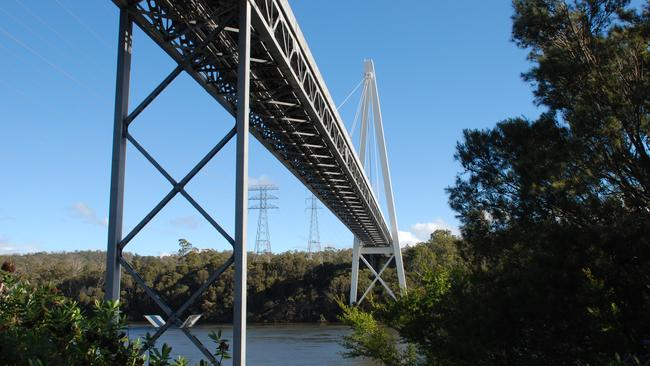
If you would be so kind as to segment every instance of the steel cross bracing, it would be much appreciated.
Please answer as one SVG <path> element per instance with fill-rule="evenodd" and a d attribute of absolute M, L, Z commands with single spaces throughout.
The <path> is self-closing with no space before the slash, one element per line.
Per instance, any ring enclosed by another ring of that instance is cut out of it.
<path fill-rule="evenodd" d="M 238 24 L 242 25 L 237 37 L 238 71 L 236 101 L 236 125 L 179 181 L 175 180 L 129 132 L 129 126 L 142 111 L 190 64 L 209 46 L 206 42 L 197 46 L 135 109 L 129 113 L 129 94 L 134 16 L 127 6 L 120 9 L 114 126 L 108 235 L 106 281 L 106 298 L 110 300 L 120 300 L 121 268 L 128 272 L 164 312 L 167 318 L 141 351 L 145 352 L 169 327 L 176 325 L 193 342 L 210 362 L 218 364 L 217 360 L 183 324 L 181 317 L 206 289 L 219 278 L 222 273 L 233 264 L 235 268 L 234 283 L 233 339 L 234 343 L 233 363 L 238 366 L 245 365 L 246 343 L 246 281 L 247 265 L 246 236 L 247 214 L 248 143 L 250 117 L 250 71 L 251 7 L 247 0 L 240 0 L 237 5 Z M 123 255 L 123 248 L 179 193 L 233 246 L 233 255 L 224 263 L 213 271 L 209 277 L 177 310 L 173 310 L 156 291 L 149 286 Z M 235 237 L 231 237 L 184 188 L 235 135 L 236 139 L 235 200 Z M 172 184 L 172 189 L 126 236 L 122 237 L 122 230 L 126 165 L 126 148 L 128 141 Z M 214 29 L 215 35 L 224 31 L 224 27 Z"/>
<path fill-rule="evenodd" d="M 182 180 L 176 181 L 128 131 L 128 127 L 140 111 L 178 74 L 176 70 L 137 108 L 127 116 L 130 72 L 130 57 L 132 45 L 132 26 L 127 14 L 123 11 L 120 16 L 120 40 L 118 52 L 118 74 L 116 104 L 116 114 L 113 168 L 111 191 L 111 210 L 109 224 L 109 252 L 107 258 L 107 297 L 111 299 L 119 299 L 120 267 L 124 268 L 167 315 L 167 320 L 156 332 L 141 352 L 145 352 L 171 325 L 181 326 L 182 322 L 181 317 L 196 300 L 234 261 L 233 255 L 221 266 L 214 271 L 206 282 L 187 299 L 178 310 L 174 311 L 155 290 L 150 287 L 123 255 L 123 249 L 150 221 L 159 212 L 179 193 L 187 199 L 214 227 L 232 246 L 236 242 L 223 229 L 186 191 L 185 187 L 190 181 L 235 135 L 235 128 L 231 129 L 190 171 Z M 126 141 L 130 142 L 172 185 L 172 189 L 125 237 L 120 239 L 121 235 L 125 164 L 125 153 Z M 216 359 L 186 327 L 179 327 L 183 332 L 211 362 L 216 363 Z"/>
<path fill-rule="evenodd" d="M 392 244 L 391 236 L 368 179 L 288 4 L 285 0 L 250 0 L 252 22 L 250 80 L 250 132 L 325 204 L 354 234 L 366 246 L 388 246 Z M 190 75 L 229 112 L 234 114 L 236 110 L 238 48 L 237 0 L 154 0 L 140 1 L 112 0 L 120 7 L 127 10 L 135 23 L 180 65 L 171 73 L 171 78 L 182 69 Z"/>

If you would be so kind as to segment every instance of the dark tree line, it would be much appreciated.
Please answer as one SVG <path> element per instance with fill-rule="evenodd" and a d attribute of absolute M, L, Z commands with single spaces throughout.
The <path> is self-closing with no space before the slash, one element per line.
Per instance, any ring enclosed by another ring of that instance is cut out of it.
<path fill-rule="evenodd" d="M 337 321 L 341 311 L 336 300 L 348 301 L 350 284 L 351 250 L 328 250 L 321 253 L 322 264 L 318 258 L 310 260 L 305 252 L 289 252 L 271 255 L 268 260 L 254 260 L 254 255 L 250 254 L 248 273 L 248 319 L 253 322 L 298 322 Z M 95 300 L 103 299 L 105 252 L 95 251 L 82 251 L 63 253 L 42 253 L 8 256 L 0 256 L 0 262 L 9 261 L 15 265 L 17 276 L 36 285 L 53 284 L 66 296 L 77 300 L 83 308 L 91 309 Z M 173 308 L 177 308 L 197 289 L 207 280 L 211 273 L 223 264 L 232 253 L 228 252 L 182 250 L 182 255 L 158 257 L 127 254 L 126 258 L 149 286 L 158 292 Z M 197 301 L 187 313 L 203 313 L 202 321 L 215 322 L 228 322 L 232 320 L 233 292 L 233 272 L 232 268 L 225 272 Z M 142 321 L 145 314 L 160 314 L 161 310 L 132 277 L 123 271 L 121 287 L 121 310 L 133 321 Z M 408 250 L 405 255 L 407 269 L 414 273 L 422 270 L 428 265 L 426 256 L 432 248 L 422 245 Z M 365 289 L 370 282 L 369 270 L 362 270 L 359 287 Z M 382 277 L 396 286 L 395 270 L 389 267 Z M 373 293 L 379 302 L 388 297 L 378 285 Z"/>

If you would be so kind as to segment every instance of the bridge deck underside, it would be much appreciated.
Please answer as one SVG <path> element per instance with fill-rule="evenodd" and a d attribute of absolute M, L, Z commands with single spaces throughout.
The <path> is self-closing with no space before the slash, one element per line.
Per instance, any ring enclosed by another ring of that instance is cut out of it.
<path fill-rule="evenodd" d="M 390 233 L 360 162 L 288 4 L 283 0 L 258 0 L 252 2 L 253 35 L 251 49 L 251 132 L 269 150 L 339 218 L 365 246 L 386 246 L 390 244 Z M 135 24 L 147 34 L 232 115 L 236 112 L 238 8 L 236 0 L 147 0 L 131 5 L 121 0 L 113 0 L 119 6 L 128 8 Z"/>

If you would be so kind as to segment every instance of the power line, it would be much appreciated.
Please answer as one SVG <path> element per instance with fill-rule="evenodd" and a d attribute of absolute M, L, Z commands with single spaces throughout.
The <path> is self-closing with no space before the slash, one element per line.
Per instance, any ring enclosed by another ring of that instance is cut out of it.
<path fill-rule="evenodd" d="M 72 17 L 78 23 L 83 27 L 105 46 L 110 48 L 111 47 L 108 41 L 101 36 L 93 29 L 84 22 L 73 12 L 65 6 L 58 0 L 54 0 L 54 2 Z"/>
<path fill-rule="evenodd" d="M 89 87 L 62 68 L 39 53 L 28 45 L 6 30 L 0 26 L 0 33 L 4 35 L 8 38 L 12 40 L 20 46 L 26 50 L 39 58 L 44 62 L 61 74 L 96 96 L 99 96 L 96 91 Z"/>
<path fill-rule="evenodd" d="M 76 45 L 69 41 L 67 37 L 60 33 L 56 28 L 52 26 L 48 23 L 25 4 L 20 0 L 15 0 L 25 11 L 40 23 L 47 28 L 49 33 L 54 35 L 61 41 L 77 52 L 76 56 L 80 56 L 86 58 L 89 56 Z"/>

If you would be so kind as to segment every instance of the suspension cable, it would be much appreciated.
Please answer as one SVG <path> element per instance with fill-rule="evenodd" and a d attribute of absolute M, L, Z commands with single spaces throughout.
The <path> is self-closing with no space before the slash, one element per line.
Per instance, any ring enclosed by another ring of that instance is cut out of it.
<path fill-rule="evenodd" d="M 358 122 L 358 118 L 362 108 L 363 104 L 364 97 L 366 96 L 367 84 L 368 83 L 364 83 L 364 87 L 362 93 L 362 98 L 360 98 L 355 115 L 354 117 L 352 126 L 350 130 L 350 136 L 352 140 L 353 138 L 356 130 L 356 126 Z"/>
<path fill-rule="evenodd" d="M 343 101 L 337 108 L 337 110 L 340 110 L 350 98 L 352 96 L 365 80 L 365 79 L 366 78 L 362 79 L 348 95 Z"/>

